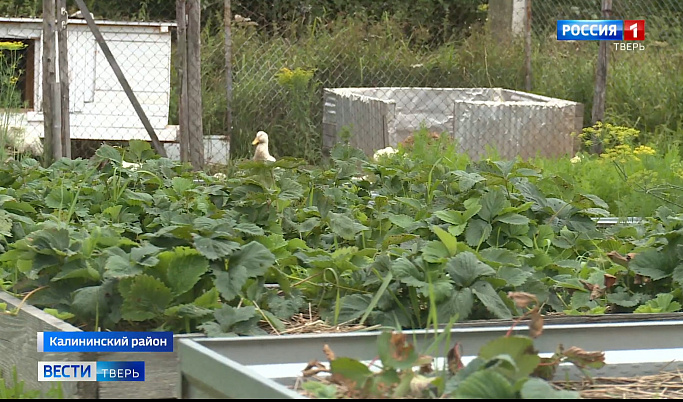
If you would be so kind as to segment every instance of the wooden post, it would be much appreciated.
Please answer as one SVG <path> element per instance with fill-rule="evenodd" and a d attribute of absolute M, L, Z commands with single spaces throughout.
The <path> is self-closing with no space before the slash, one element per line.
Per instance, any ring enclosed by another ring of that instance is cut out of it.
<path fill-rule="evenodd" d="M 596 71 L 595 84 L 592 111 L 592 125 L 603 120 L 605 112 L 606 92 L 608 65 L 608 53 L 611 42 L 605 41 L 600 41 Z M 612 8 L 612 0 L 602 0 L 602 13 L 603 19 L 610 19 Z M 602 145 L 598 138 L 594 137 L 592 140 L 591 153 L 602 153 Z"/>
<path fill-rule="evenodd" d="M 179 131 L 180 157 L 182 162 L 190 162 L 190 140 L 188 128 L 187 72 L 187 21 L 186 0 L 176 0 L 176 7 L 177 31 L 177 70 L 180 87 L 178 110 L 179 116 Z"/>
<path fill-rule="evenodd" d="M 82 14 L 101 49 L 105 57 L 108 61 L 114 73 L 146 130 L 157 153 L 162 157 L 166 157 L 167 155 L 163 146 L 159 140 L 148 118 L 129 84 L 101 33 L 84 1 L 85 0 L 75 0 Z"/>
<path fill-rule="evenodd" d="M 61 130 L 60 135 L 62 151 L 61 156 L 71 159 L 70 122 L 69 104 L 70 102 L 70 84 L 68 54 L 68 35 L 67 31 L 68 13 L 66 7 L 66 0 L 58 0 L 57 8 L 58 16 L 58 56 L 60 87 Z"/>
<path fill-rule="evenodd" d="M 525 81 L 525 88 L 527 92 L 531 92 L 532 90 L 532 45 L 531 18 L 532 17 L 531 8 L 531 0 L 525 0 L 525 13 L 526 17 L 525 30 L 525 68 L 526 72 Z"/>
<path fill-rule="evenodd" d="M 231 0 L 224 0 L 224 14 L 225 44 L 225 59 L 226 81 L 226 108 L 227 106 L 226 115 L 226 137 L 228 144 L 230 143 L 232 130 L 232 88 L 233 84 L 232 79 L 232 46 L 231 23 L 232 19 L 231 6 Z"/>
<path fill-rule="evenodd" d="M 190 143 L 190 157 L 191 163 L 194 169 L 199 170 L 203 169 L 204 163 L 204 151 L 202 117 L 202 97 L 200 48 L 201 44 L 200 33 L 201 35 L 200 19 L 201 15 L 200 0 L 187 0 L 187 71 L 188 117 L 188 124 Z"/>
<path fill-rule="evenodd" d="M 54 143 L 53 138 L 59 134 L 54 132 L 54 84 L 56 75 L 55 72 L 55 44 L 54 40 L 55 24 L 55 0 L 43 0 L 42 45 L 42 106 L 44 122 L 44 150 L 43 154 L 44 164 L 48 167 L 54 160 Z"/>

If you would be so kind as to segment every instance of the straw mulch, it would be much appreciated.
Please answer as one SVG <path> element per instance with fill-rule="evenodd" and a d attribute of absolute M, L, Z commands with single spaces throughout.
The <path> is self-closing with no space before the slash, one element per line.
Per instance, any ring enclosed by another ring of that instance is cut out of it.
<path fill-rule="evenodd" d="M 654 375 L 635 377 L 596 377 L 592 379 L 592 383 L 588 380 L 577 382 L 554 382 L 556 388 L 572 390 L 576 390 L 580 392 L 581 398 L 586 399 L 683 399 L 683 373 L 678 371 L 674 372 L 664 372 Z"/>
<path fill-rule="evenodd" d="M 288 320 L 284 322 L 285 330 L 278 330 L 264 322 L 260 326 L 265 330 L 274 335 L 309 334 L 319 334 L 340 333 L 375 330 L 379 329 L 381 325 L 370 326 L 354 324 L 350 322 L 341 323 L 337 325 L 330 325 L 320 318 L 317 312 L 311 310 L 310 305 L 308 313 L 300 313 L 292 317 Z"/>

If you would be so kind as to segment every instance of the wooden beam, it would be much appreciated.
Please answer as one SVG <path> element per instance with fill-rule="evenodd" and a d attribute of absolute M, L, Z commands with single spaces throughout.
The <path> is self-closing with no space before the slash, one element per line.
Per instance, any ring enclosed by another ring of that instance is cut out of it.
<path fill-rule="evenodd" d="M 187 67 L 188 121 L 188 125 L 190 141 L 190 158 L 193 168 L 197 170 L 203 169 L 204 165 L 204 145 L 202 115 L 202 94 L 201 71 L 201 29 L 200 24 L 201 18 L 201 7 L 200 0 L 187 0 Z"/>
<path fill-rule="evenodd" d="M 178 108 L 179 126 L 180 157 L 182 162 L 190 162 L 190 140 L 188 126 L 188 111 L 187 88 L 187 19 L 186 0 L 176 0 L 177 39 L 177 61 L 176 66 L 180 88 Z"/>
<path fill-rule="evenodd" d="M 152 143 L 157 153 L 165 158 L 167 155 L 163 146 L 159 140 L 148 118 L 129 84 L 101 33 L 86 5 L 83 0 L 75 0 L 75 1 L 101 49 L 105 57 L 108 61 L 113 71 L 127 96 L 149 135 Z"/>
<path fill-rule="evenodd" d="M 54 0 L 43 0 L 42 44 L 42 105 L 44 129 L 44 143 L 43 162 L 48 167 L 54 160 L 54 144 L 53 137 L 59 134 L 54 132 L 54 105 L 53 88 L 55 80 L 55 44 L 54 40 L 55 24 L 55 4 Z"/>
<path fill-rule="evenodd" d="M 531 20 L 532 16 L 531 7 L 531 0 L 525 0 L 525 14 L 526 18 L 525 25 L 525 68 L 526 72 L 525 81 L 525 89 L 528 93 L 532 91 L 532 65 L 531 61 L 532 57 L 532 31 Z"/>
<path fill-rule="evenodd" d="M 58 16 L 57 36 L 58 40 L 58 50 L 60 89 L 61 128 L 60 133 L 60 137 L 62 150 L 61 156 L 71 159 L 70 119 L 69 107 L 70 99 L 70 84 L 68 54 L 68 35 L 67 31 L 68 15 L 66 7 L 66 0 L 58 0 L 57 8 Z"/>

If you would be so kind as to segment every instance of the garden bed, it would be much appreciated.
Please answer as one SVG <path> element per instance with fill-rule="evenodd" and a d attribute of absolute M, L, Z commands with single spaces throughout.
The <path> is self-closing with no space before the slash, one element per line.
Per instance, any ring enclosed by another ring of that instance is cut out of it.
<path fill-rule="evenodd" d="M 329 345 L 336 355 L 358 359 L 367 363 L 376 356 L 379 331 L 359 333 L 294 335 L 282 337 L 202 338 L 181 341 L 179 347 L 181 387 L 180 395 L 184 398 L 197 398 L 209 396 L 229 398 L 302 397 L 292 390 L 309 361 L 326 361 L 323 345 Z M 561 320 L 576 321 L 578 317 L 559 317 L 544 327 L 543 335 L 536 339 L 534 346 L 542 354 L 554 353 L 559 345 L 580 347 L 585 350 L 605 351 L 607 366 L 590 372 L 593 376 L 614 378 L 659 374 L 663 369 L 674 370 L 678 367 L 683 368 L 683 346 L 678 335 L 683 328 L 683 313 L 665 316 L 649 315 L 642 317 L 653 321 L 628 321 L 629 317 L 622 315 L 615 317 L 603 316 L 600 323 L 560 324 Z M 510 327 L 509 322 L 480 323 L 459 325 L 450 331 L 451 339 L 461 344 L 465 361 L 485 344 L 507 333 Z M 409 339 L 414 339 L 416 350 L 425 351 L 434 339 L 433 331 L 403 331 Z M 580 380 L 583 374 L 572 366 L 560 366 L 555 376 L 556 380 Z M 529 326 L 519 325 L 512 331 L 513 335 L 526 332 Z M 438 356 L 445 356 L 444 351 L 438 350 Z M 672 363 L 675 358 L 680 362 Z"/>

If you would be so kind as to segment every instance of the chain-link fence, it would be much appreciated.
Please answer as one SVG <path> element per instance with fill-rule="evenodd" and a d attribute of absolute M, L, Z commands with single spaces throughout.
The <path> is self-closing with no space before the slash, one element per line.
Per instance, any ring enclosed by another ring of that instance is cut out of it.
<path fill-rule="evenodd" d="M 160 2 L 156 11 L 144 8 L 150 2 L 130 3 L 127 8 L 121 3 L 109 8 L 97 6 L 98 2 L 91 2 L 91 11 L 102 36 L 160 141 L 167 144 L 169 156 L 177 153 L 177 127 L 172 120 L 176 113 L 172 104 L 172 33 L 175 26 L 175 7 L 160 9 L 166 2 Z M 149 135 L 118 79 L 110 63 L 75 2 L 69 0 L 65 11 L 70 14 L 66 29 L 68 53 L 69 107 L 70 133 L 73 157 L 89 157 L 104 141 L 119 145 L 133 139 L 150 140 Z M 12 73 L 18 80 L 16 88 L 21 108 L 13 111 L 11 123 L 6 125 L 13 131 L 13 141 L 20 147 L 44 137 L 43 82 L 42 9 L 17 8 L 17 15 L 0 18 L 0 41 L 22 42 L 26 46 L 18 52 L 21 61 Z M 156 16 L 155 22 L 143 21 L 148 16 Z M 58 73 L 55 80 L 60 81 Z"/>
<path fill-rule="evenodd" d="M 321 132 L 323 149 L 340 141 L 339 132 L 347 128 L 352 134 L 352 143 L 368 153 L 384 146 L 394 146 L 404 137 L 387 135 L 393 129 L 386 116 L 387 108 L 396 109 L 394 124 L 414 130 L 423 124 L 428 130 L 451 133 L 474 158 L 482 156 L 486 144 L 495 147 L 502 157 L 571 154 L 574 142 L 569 135 L 590 123 L 598 46 L 596 42 L 562 43 L 555 39 L 556 19 L 601 19 L 601 0 L 532 1 L 532 92 L 583 103 L 582 112 L 555 118 L 567 112 L 554 111 L 552 103 L 519 101 L 475 100 L 462 104 L 463 109 L 454 108 L 453 103 L 432 90 L 397 90 L 407 87 L 460 88 L 504 88 L 524 90 L 525 67 L 523 41 L 501 44 L 482 34 L 433 47 L 413 43 L 389 20 L 371 24 L 352 19 L 325 21 L 299 36 L 274 35 L 265 27 L 244 25 L 244 20 L 233 23 L 234 75 L 232 149 L 237 156 L 250 155 L 249 140 L 258 129 L 270 133 L 275 157 L 290 155 L 311 157 L 301 142 L 310 137 L 318 141 Z M 667 118 L 651 118 L 663 105 L 636 105 L 636 97 L 643 104 L 648 100 L 631 93 L 639 88 L 648 89 L 648 77 L 661 82 L 657 75 L 671 70 L 674 59 L 654 48 L 666 40 L 679 49 L 683 43 L 682 24 L 683 2 L 614 0 L 612 18 L 647 19 L 647 53 L 613 56 L 608 94 L 608 110 L 614 118 L 649 129 Z M 373 88 L 361 96 L 356 90 L 342 101 L 340 96 L 323 96 L 323 88 Z M 644 76 L 637 66 L 646 63 L 653 74 Z M 670 105 L 672 114 L 683 112 L 680 106 Z M 584 120 L 575 125 L 577 116 Z M 626 87 L 627 80 L 636 82 Z"/>
<path fill-rule="evenodd" d="M 202 1 L 201 70 L 204 147 L 206 162 L 222 163 L 231 157 L 253 156 L 252 141 L 256 132 L 264 129 L 270 136 L 270 151 L 275 157 L 294 156 L 317 162 L 328 148 L 341 140 L 341 132 L 350 131 L 352 143 L 370 154 L 373 150 L 398 144 L 410 131 L 421 127 L 455 136 L 463 149 L 478 158 L 487 144 L 497 148 L 500 155 L 535 155 L 537 151 L 569 152 L 568 131 L 589 123 L 595 78 L 596 42 L 558 42 L 555 38 L 556 19 L 592 19 L 601 17 L 601 0 L 532 0 L 532 93 L 583 104 L 585 108 L 563 109 L 558 102 L 496 96 L 455 100 L 442 94 L 453 88 L 481 88 L 481 93 L 496 94 L 483 89 L 500 88 L 524 91 L 526 74 L 524 40 L 500 41 L 482 29 L 493 1 L 469 0 L 459 5 L 457 25 L 434 22 L 433 27 L 407 23 L 413 16 L 397 13 L 374 18 L 355 13 L 324 15 L 310 8 L 322 1 L 301 1 L 287 13 L 288 21 L 276 21 L 278 14 L 245 1 L 233 1 L 231 28 L 231 89 L 227 90 L 224 40 L 223 1 Z M 178 79 L 175 2 L 162 0 L 88 2 L 100 29 L 160 140 L 168 144 L 168 155 L 179 159 L 178 132 Z M 683 56 L 683 3 L 672 0 L 612 0 L 612 18 L 646 19 L 646 52 L 612 53 L 606 106 L 611 119 L 646 130 L 683 120 L 683 107 L 671 91 L 683 85 L 683 79 L 675 74 Z M 103 142 L 150 138 L 84 20 L 74 16 L 68 23 L 71 134 L 75 156 L 86 156 Z M 24 41 L 18 86 L 25 109 L 12 115 L 11 126 L 31 137 L 42 136 L 41 103 L 41 19 L 16 19 L 40 15 L 33 1 L 11 0 L 16 7 L 0 6 L 0 39 Z M 524 22 L 518 8 L 525 0 L 509 0 L 516 8 L 512 24 Z M 347 98 L 324 89 L 367 88 L 364 93 L 349 89 Z M 78 9 L 68 0 L 71 15 Z"/>

